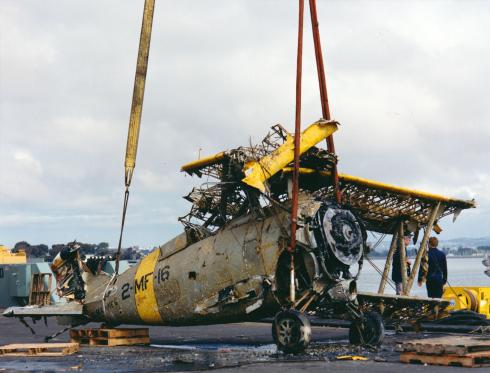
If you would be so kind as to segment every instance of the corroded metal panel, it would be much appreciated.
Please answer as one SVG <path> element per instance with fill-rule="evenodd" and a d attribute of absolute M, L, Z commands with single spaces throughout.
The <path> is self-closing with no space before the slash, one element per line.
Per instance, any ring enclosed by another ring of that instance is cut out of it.
<path fill-rule="evenodd" d="M 254 218 L 249 217 L 233 223 L 213 236 L 209 237 L 157 261 L 154 274 L 154 291 L 163 324 L 180 324 L 228 321 L 230 317 L 245 316 L 263 306 L 263 279 L 274 275 L 280 251 L 277 244 L 268 246 L 270 273 L 267 273 L 261 251 L 265 250 L 261 245 L 265 227 L 269 227 L 266 241 L 277 243 L 280 232 L 277 226 L 270 228 L 274 223 L 272 217 L 258 223 Z"/>
<path fill-rule="evenodd" d="M 163 323 L 177 324 L 191 321 L 196 315 L 195 309 L 198 302 L 210 294 L 217 293 L 221 287 L 227 285 L 221 284 L 220 273 L 215 268 L 223 267 L 224 256 L 217 256 L 214 247 L 215 237 L 209 237 L 166 258 L 162 258 L 157 263 L 155 270 L 156 281 L 154 283 L 154 290 Z"/>
<path fill-rule="evenodd" d="M 249 224 L 246 231 L 245 236 L 244 243 L 242 249 L 242 256 L 244 264 L 245 269 L 246 277 L 251 277 L 258 274 L 265 275 L 265 269 L 262 256 L 260 254 L 260 247 L 262 239 L 264 223 L 263 221 L 258 221 L 253 224 Z"/>
<path fill-rule="evenodd" d="M 104 301 L 98 302 L 95 312 L 104 312 L 106 321 L 116 323 L 123 323 L 140 324 L 142 321 L 137 310 L 135 300 L 135 281 L 134 281 L 139 265 L 131 268 L 118 276 L 114 284 L 107 286 L 107 289 L 104 289 L 106 295 Z"/>
<path fill-rule="evenodd" d="M 287 241 L 286 233 L 283 230 L 285 226 L 289 227 L 289 216 L 285 213 L 280 213 L 269 218 L 264 222 L 259 250 L 259 254 L 261 255 L 264 267 L 264 271 L 269 275 L 275 275 L 277 267 L 277 263 L 279 256 L 286 247 Z"/>
<path fill-rule="evenodd" d="M 151 324 L 156 325 L 175 324 L 192 324 L 214 322 L 224 322 L 246 316 L 264 307 L 264 279 L 273 280 L 276 271 L 277 261 L 282 249 L 278 244 L 281 234 L 277 216 L 258 221 L 252 216 L 248 216 L 231 223 L 216 234 L 186 247 L 182 234 L 151 253 L 136 266 L 118 276 L 110 285 L 107 278 L 96 285 L 91 286 L 101 295 L 92 297 L 86 305 L 88 312 L 96 319 L 102 319 L 114 323 Z"/>
<path fill-rule="evenodd" d="M 184 249 L 188 245 L 187 234 L 183 232 L 172 239 L 160 247 L 160 259 L 165 258 L 176 253 L 177 252 Z"/>

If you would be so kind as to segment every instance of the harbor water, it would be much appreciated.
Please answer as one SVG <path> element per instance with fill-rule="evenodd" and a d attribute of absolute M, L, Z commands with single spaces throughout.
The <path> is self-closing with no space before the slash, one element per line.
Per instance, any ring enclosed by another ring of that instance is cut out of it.
<path fill-rule="evenodd" d="M 448 281 L 450 286 L 490 286 L 490 278 L 483 272 L 486 268 L 482 263 L 483 258 L 479 257 L 460 258 L 456 257 L 447 257 L 448 273 Z M 374 292 L 378 291 L 381 276 L 368 261 L 365 261 L 361 274 L 358 281 L 358 291 Z M 419 287 L 415 281 L 410 295 L 419 296 L 427 296 L 425 284 Z M 385 262 L 385 258 L 380 258 L 371 260 L 382 272 L 384 268 Z M 385 293 L 391 294 L 395 294 L 394 290 L 388 283 L 385 289 Z M 391 280 L 391 270 L 388 278 Z M 415 260 L 411 258 L 412 264 Z"/>

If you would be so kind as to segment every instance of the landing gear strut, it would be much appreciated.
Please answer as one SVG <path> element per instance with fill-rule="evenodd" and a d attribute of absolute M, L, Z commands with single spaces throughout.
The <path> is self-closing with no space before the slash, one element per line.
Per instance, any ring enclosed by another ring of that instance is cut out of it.
<path fill-rule="evenodd" d="M 311 334 L 311 327 L 308 318 L 297 310 L 290 309 L 279 312 L 275 317 L 272 327 L 272 336 L 279 350 L 285 353 L 301 353 L 307 348 L 310 342 Z"/>
<path fill-rule="evenodd" d="M 384 323 L 380 314 L 375 312 L 368 312 L 358 319 L 353 321 L 349 330 L 349 340 L 351 344 L 370 346 L 379 346 L 383 341 L 385 333 Z"/>

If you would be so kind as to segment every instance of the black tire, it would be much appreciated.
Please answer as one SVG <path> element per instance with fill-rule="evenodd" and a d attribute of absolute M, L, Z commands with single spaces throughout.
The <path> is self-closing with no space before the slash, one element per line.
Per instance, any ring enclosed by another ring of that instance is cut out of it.
<path fill-rule="evenodd" d="M 311 336 L 311 326 L 307 317 L 301 313 L 295 310 L 286 310 L 278 313 L 275 317 L 272 326 L 272 333 L 273 339 L 277 346 L 278 350 L 287 353 L 297 354 L 305 351 L 310 342 Z"/>
<path fill-rule="evenodd" d="M 369 346 L 379 346 L 383 341 L 385 333 L 385 329 L 384 324 L 382 318 L 380 314 L 375 312 L 367 312 L 360 321 L 352 323 L 349 332 L 349 340 L 351 344 Z"/>

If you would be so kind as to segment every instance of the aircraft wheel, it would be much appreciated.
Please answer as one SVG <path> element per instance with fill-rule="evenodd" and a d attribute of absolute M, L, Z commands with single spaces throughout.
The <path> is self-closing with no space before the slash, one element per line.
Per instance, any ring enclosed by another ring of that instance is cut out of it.
<path fill-rule="evenodd" d="M 307 317 L 301 313 L 295 310 L 286 310 L 278 313 L 275 317 L 272 327 L 272 332 L 273 338 L 279 350 L 285 353 L 292 353 L 294 354 L 303 352 L 306 349 L 310 342 L 311 334 L 311 326 Z"/>
<path fill-rule="evenodd" d="M 357 344 L 372 346 L 377 346 L 381 344 L 384 338 L 385 333 L 385 329 L 384 324 L 382 318 L 380 314 L 375 312 L 367 312 L 359 322 L 352 322 L 349 332 L 349 340 L 351 344 Z"/>

